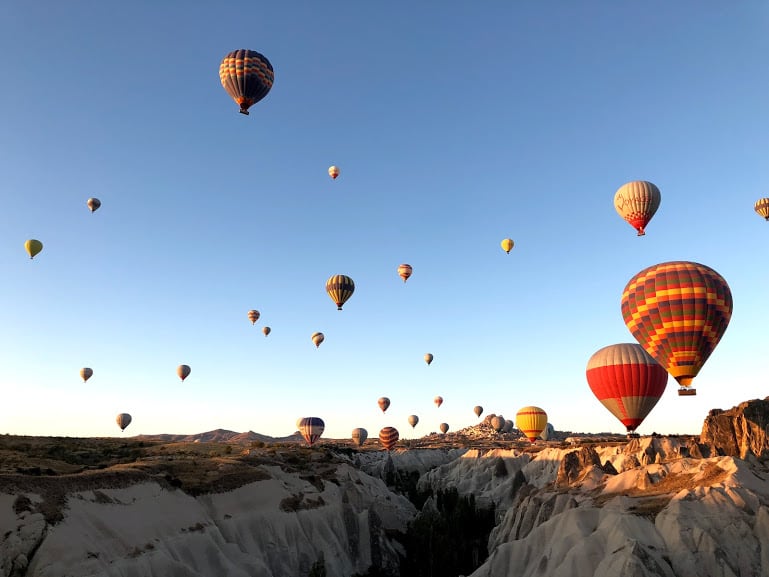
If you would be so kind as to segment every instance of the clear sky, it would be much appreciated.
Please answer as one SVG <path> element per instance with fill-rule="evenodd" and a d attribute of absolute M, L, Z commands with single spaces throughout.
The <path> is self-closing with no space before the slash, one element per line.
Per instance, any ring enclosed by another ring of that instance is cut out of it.
<path fill-rule="evenodd" d="M 522 405 L 540 405 L 558 430 L 624 432 L 624 428 L 592 395 L 585 378 L 585 363 L 603 345 L 634 341 L 619 313 L 622 289 L 635 272 L 662 261 L 695 260 L 716 269 L 731 285 L 735 311 L 725 336 L 695 381 L 697 397 L 678 397 L 674 380 L 638 432 L 699 433 L 706 412 L 769 394 L 766 299 L 769 277 L 765 264 L 769 225 L 753 212 L 754 201 L 769 194 L 769 4 L 760 0 L 553 1 L 299 2 L 43 2 L 0 3 L 0 201 L 0 433 L 83 436 L 119 435 L 114 414 L 134 415 L 126 434 L 193 433 L 220 428 L 280 436 L 293 433 L 297 417 L 320 416 L 330 437 L 348 437 L 353 427 L 397 426 L 403 437 L 421 436 L 448 422 L 453 430 L 475 423 L 474 404 L 511 419 Z M 268 56 L 276 72 L 272 91 L 244 117 L 219 83 L 221 57 L 243 47 Z M 662 191 L 661 207 L 640 239 L 612 206 L 616 189 L 629 180 L 652 180 Z M 333 274 L 348 274 L 356 283 L 355 293 L 340 313 L 324 291 L 325 280 Z M 43 241 L 44 251 L 31 261 L 22 247 L 29 237 Z M 415 271 L 406 285 L 396 274 L 404 261 Z M 183 384 L 174 371 L 183 362 L 193 369 Z M 393 402 L 384 416 L 375 403 L 384 394 Z M 509 256 L 498 245 L 506 236 L 516 241 Z M 318 350 L 309 338 L 316 330 L 327 337 Z M 246 319 L 249 308 L 262 312 L 255 327 Z M 103 206 L 91 215 L 87 198 L 98 197 Z M 77 374 L 82 366 L 95 372 L 86 384 Z M 335 182 L 326 172 L 333 163 L 342 169 Z M 414 431 L 405 421 L 412 412 L 421 418 Z M 446 400 L 439 410 L 432 403 L 438 393 Z"/>

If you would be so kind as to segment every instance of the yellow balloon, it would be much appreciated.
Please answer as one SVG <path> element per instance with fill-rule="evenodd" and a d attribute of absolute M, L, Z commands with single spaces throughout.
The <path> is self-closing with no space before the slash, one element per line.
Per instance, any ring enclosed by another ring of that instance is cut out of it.
<path fill-rule="evenodd" d="M 528 406 L 519 410 L 516 416 L 516 426 L 533 444 L 546 428 L 548 419 L 546 412 L 541 408 L 534 406 Z"/>
<path fill-rule="evenodd" d="M 34 239 L 30 239 L 25 242 L 25 248 L 31 259 L 43 250 L 43 244 L 41 241 Z"/>
<path fill-rule="evenodd" d="M 502 249 L 506 251 L 505 252 L 509 254 L 509 253 L 512 249 L 514 246 L 514 242 L 513 240 L 509 238 L 505 238 L 500 242 Z"/>

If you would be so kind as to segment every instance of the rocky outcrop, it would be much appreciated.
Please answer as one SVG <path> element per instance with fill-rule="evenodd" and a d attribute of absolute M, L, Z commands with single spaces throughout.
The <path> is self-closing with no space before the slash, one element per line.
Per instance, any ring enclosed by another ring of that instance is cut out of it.
<path fill-rule="evenodd" d="M 704 422 L 700 438 L 700 444 L 709 447 L 711 453 L 715 455 L 727 455 L 745 459 L 750 455 L 760 459 L 769 459 L 769 439 L 766 432 L 769 427 L 769 397 L 762 400 L 757 399 L 744 402 L 728 410 L 714 409 L 710 411 Z"/>

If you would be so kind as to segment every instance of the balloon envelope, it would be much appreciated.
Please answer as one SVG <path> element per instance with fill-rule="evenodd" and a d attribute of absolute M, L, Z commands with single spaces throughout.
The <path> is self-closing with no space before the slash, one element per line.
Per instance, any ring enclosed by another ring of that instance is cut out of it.
<path fill-rule="evenodd" d="M 439 426 L 441 432 L 444 434 L 449 430 L 449 425 L 446 423 L 441 423 Z"/>
<path fill-rule="evenodd" d="M 302 436 L 309 445 L 313 445 L 323 433 L 325 426 L 324 422 L 321 418 L 315 417 L 305 417 L 300 420 L 298 424 L 298 430 Z"/>
<path fill-rule="evenodd" d="M 101 205 L 101 201 L 97 198 L 89 198 L 87 201 L 87 206 L 92 213 L 98 209 Z"/>
<path fill-rule="evenodd" d="M 342 310 L 342 306 L 352 295 L 355 289 L 355 285 L 352 279 L 345 275 L 334 275 L 327 280 L 326 285 L 326 290 L 330 298 L 336 303 L 338 310 Z"/>
<path fill-rule="evenodd" d="M 495 416 L 490 420 L 490 424 L 495 431 L 500 433 L 504 427 L 505 423 L 505 419 L 501 416 Z"/>
<path fill-rule="evenodd" d="M 661 194 L 657 186 L 647 181 L 633 181 L 625 184 L 616 191 L 614 198 L 614 206 L 619 215 L 627 222 L 637 230 L 638 236 L 644 235 L 646 226 L 657 211 L 661 201 Z"/>
<path fill-rule="evenodd" d="M 31 259 L 32 259 L 43 250 L 43 243 L 36 239 L 30 239 L 25 242 L 25 249 L 29 255 Z"/>
<path fill-rule="evenodd" d="M 412 427 L 413 428 L 417 425 L 419 421 L 419 417 L 416 415 L 410 415 L 408 418 L 408 422 Z"/>
<path fill-rule="evenodd" d="M 427 364 L 430 365 L 434 358 L 433 354 L 429 353 L 428 353 L 424 355 L 424 359 Z"/>
<path fill-rule="evenodd" d="M 183 382 L 187 377 L 188 377 L 191 371 L 191 369 L 188 365 L 182 364 L 177 367 L 177 374 Z"/>
<path fill-rule="evenodd" d="M 713 351 L 723 335 L 731 318 L 733 305 L 731 292 L 727 283 L 716 271 L 699 263 L 683 261 L 672 261 L 651 266 L 637 273 L 626 285 L 621 300 L 621 310 L 625 324 L 641 346 L 684 387 L 683 394 L 695 394 L 694 389 L 687 389 Z"/>
<path fill-rule="evenodd" d="M 533 443 L 540 435 L 547 425 L 547 413 L 542 409 L 535 406 L 527 406 L 518 411 L 515 422 L 518 429 Z"/>
<path fill-rule="evenodd" d="M 628 432 L 633 432 L 643 421 L 659 400 L 664 392 L 668 378 L 668 372 L 637 343 L 620 343 L 601 348 L 592 355 L 587 364 L 586 377 L 591 390 L 598 399 L 626 428 Z"/>
<path fill-rule="evenodd" d="M 311 338 L 313 343 L 315 344 L 316 348 L 318 348 L 325 338 L 323 333 L 321 332 L 316 332 L 312 334 Z"/>
<path fill-rule="evenodd" d="M 222 85 L 227 92 L 240 107 L 240 113 L 247 115 L 250 107 L 264 98 L 270 90 L 274 81 L 274 73 L 272 65 L 266 57 L 255 51 L 242 49 L 231 52 L 224 57 L 220 64 L 219 74 Z"/>
<path fill-rule="evenodd" d="M 480 417 L 483 412 L 483 407 L 481 406 L 475 406 L 473 409 L 473 410 L 477 417 Z"/>
<path fill-rule="evenodd" d="M 382 446 L 385 450 L 390 451 L 394 447 L 397 442 L 399 438 L 399 434 L 396 428 L 392 427 L 385 427 L 380 430 L 379 435 L 379 439 Z"/>
<path fill-rule="evenodd" d="M 351 438 L 352 438 L 353 443 L 359 447 L 362 446 L 365 442 L 367 438 L 368 434 L 366 428 L 356 428 L 352 430 Z"/>
<path fill-rule="evenodd" d="M 434 398 L 434 402 L 437 407 L 439 407 L 441 406 L 443 402 L 443 398 L 441 396 L 437 396 Z"/>
<path fill-rule="evenodd" d="M 340 173 L 340 169 L 336 166 L 330 166 L 328 170 L 329 175 L 332 179 L 336 179 L 339 175 Z"/>
<path fill-rule="evenodd" d="M 390 399 L 386 397 L 380 397 L 377 402 L 379 407 L 382 411 L 383 412 L 385 412 L 390 405 Z"/>
<path fill-rule="evenodd" d="M 766 220 L 769 221 L 769 198 L 761 198 L 754 204 L 754 211 Z"/>
<path fill-rule="evenodd" d="M 262 331 L 265 336 L 267 336 L 270 334 L 271 330 L 272 329 L 268 326 L 266 326 L 262 328 Z"/>
<path fill-rule="evenodd" d="M 548 440 L 554 440 L 554 436 L 555 432 L 554 426 L 548 422 L 546 427 L 540 435 L 540 439 L 547 441 Z"/>
<path fill-rule="evenodd" d="M 405 283 L 411 275 L 413 271 L 412 266 L 408 264 L 401 264 L 398 268 L 398 275 L 402 278 Z"/>
<path fill-rule="evenodd" d="M 93 375 L 93 371 L 91 368 L 85 367 L 80 370 L 80 375 L 83 381 L 84 382 L 85 382 Z"/>
<path fill-rule="evenodd" d="M 247 315 L 249 320 L 254 324 L 260 317 L 260 312 L 257 310 L 252 309 L 248 311 Z"/>
<path fill-rule="evenodd" d="M 116 421 L 122 432 L 130 423 L 131 423 L 132 419 L 131 415 L 127 413 L 121 413 L 116 416 Z"/>
<path fill-rule="evenodd" d="M 500 242 L 502 249 L 506 251 L 505 252 L 509 254 L 509 253 L 512 249 L 514 246 L 514 242 L 513 240 L 509 238 L 505 238 Z"/>

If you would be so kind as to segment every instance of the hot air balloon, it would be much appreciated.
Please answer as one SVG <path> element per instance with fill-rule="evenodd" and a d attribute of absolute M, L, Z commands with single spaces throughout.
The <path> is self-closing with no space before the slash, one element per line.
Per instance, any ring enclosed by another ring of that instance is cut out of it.
<path fill-rule="evenodd" d="M 316 332 L 312 334 L 311 338 L 313 343 L 315 344 L 316 348 L 318 348 L 325 338 L 323 333 L 321 332 Z"/>
<path fill-rule="evenodd" d="M 330 298 L 336 303 L 338 310 L 342 310 L 343 304 L 348 300 L 355 290 L 355 285 L 352 279 L 345 275 L 334 275 L 327 280 L 326 285 L 326 290 Z"/>
<path fill-rule="evenodd" d="M 436 396 L 434 399 L 434 404 L 438 407 L 440 407 L 441 406 L 443 402 L 443 398 L 440 396 Z"/>
<path fill-rule="evenodd" d="M 396 428 L 387 426 L 381 429 L 379 433 L 379 437 L 380 443 L 385 450 L 390 451 L 394 447 L 397 442 L 399 438 L 399 433 Z"/>
<path fill-rule="evenodd" d="M 340 170 L 336 165 L 329 167 L 328 172 L 329 176 L 334 180 L 338 177 L 340 173 Z"/>
<path fill-rule="evenodd" d="M 732 297 L 728 284 L 716 271 L 699 263 L 683 261 L 672 261 L 651 266 L 636 274 L 628 283 L 623 292 L 621 303 L 622 316 L 629 330 L 644 349 L 677 380 L 680 386 L 679 395 L 696 395 L 696 390 L 691 387 L 692 381 L 713 351 L 726 330 L 731 317 L 733 305 Z"/>
<path fill-rule="evenodd" d="M 500 415 L 491 418 L 490 423 L 491 427 L 497 432 L 501 432 L 504 427 L 505 423 L 505 418 Z"/>
<path fill-rule="evenodd" d="M 586 375 L 590 388 L 598 399 L 626 428 L 628 433 L 633 433 L 657 403 L 664 392 L 668 378 L 666 370 L 656 361 L 638 343 L 623 343 L 606 346 L 593 353 L 587 364 Z"/>
<path fill-rule="evenodd" d="M 271 330 L 272 329 L 268 326 L 266 326 L 262 328 L 262 333 L 263 331 L 264 336 L 268 336 L 270 334 Z"/>
<path fill-rule="evenodd" d="M 633 181 L 625 184 L 618 189 L 614 197 L 614 206 L 620 216 L 638 231 L 638 236 L 644 236 L 645 228 L 659 207 L 661 200 L 661 194 L 657 186 L 647 181 Z"/>
<path fill-rule="evenodd" d="M 408 418 L 408 422 L 414 429 L 416 425 L 417 425 L 419 421 L 419 417 L 416 415 L 410 415 Z"/>
<path fill-rule="evenodd" d="M 101 201 L 97 198 L 92 198 L 87 199 L 87 206 L 92 213 L 99 209 L 101 205 Z"/>
<path fill-rule="evenodd" d="M 250 310 L 249 310 L 247 314 L 248 318 L 252 323 L 252 325 L 255 324 L 260 317 L 260 312 L 257 310 L 252 310 L 254 309 Z"/>
<path fill-rule="evenodd" d="M 352 432 L 351 436 L 353 443 L 359 447 L 363 445 L 367 438 L 368 434 L 366 428 L 354 428 Z"/>
<path fill-rule="evenodd" d="M 377 402 L 379 407 L 382 411 L 384 413 L 390 405 L 390 399 L 386 397 L 380 397 Z"/>
<path fill-rule="evenodd" d="M 765 220 L 769 221 L 769 198 L 762 198 L 755 202 L 754 208 L 755 212 L 765 219 Z"/>
<path fill-rule="evenodd" d="M 25 249 L 29 255 L 31 260 L 32 259 L 43 250 L 43 244 L 41 241 L 34 239 L 30 239 L 25 242 Z"/>
<path fill-rule="evenodd" d="M 533 406 L 521 408 L 516 415 L 515 423 L 518 429 L 529 439 L 531 443 L 535 442 L 547 425 L 547 414 L 543 409 Z"/>
<path fill-rule="evenodd" d="M 301 419 L 299 422 L 298 430 L 307 443 L 311 446 L 319 439 L 323 432 L 325 427 L 324 421 L 320 418 L 316 417 L 307 417 Z"/>
<path fill-rule="evenodd" d="M 424 359 L 428 366 L 429 365 L 432 363 L 432 362 L 434 358 L 433 354 L 429 353 L 428 353 L 424 355 Z"/>
<path fill-rule="evenodd" d="M 555 430 L 552 424 L 548 422 L 544 430 L 540 435 L 540 439 L 546 441 L 550 440 L 554 440 Z"/>
<path fill-rule="evenodd" d="M 177 374 L 183 382 L 187 377 L 188 377 L 191 371 L 191 369 L 188 365 L 182 364 L 177 367 Z"/>
<path fill-rule="evenodd" d="M 407 264 L 401 264 L 398 268 L 398 275 L 402 278 L 405 283 L 411 275 L 413 270 L 411 265 Z"/>
<path fill-rule="evenodd" d="M 481 406 L 475 406 L 473 409 L 473 410 L 477 417 L 480 417 L 483 412 L 483 407 Z"/>
<path fill-rule="evenodd" d="M 512 420 L 506 419 L 503 426 L 502 431 L 504 433 L 509 433 L 513 431 L 515 425 Z"/>
<path fill-rule="evenodd" d="M 295 424 L 297 431 L 299 430 L 303 417 L 302 419 L 301 417 L 296 420 Z"/>
<path fill-rule="evenodd" d="M 439 426 L 441 433 L 443 433 L 443 434 L 447 433 L 449 429 L 449 425 L 446 423 L 441 423 Z"/>
<path fill-rule="evenodd" d="M 513 240 L 509 238 L 505 238 L 500 243 L 502 248 L 505 252 L 509 254 L 509 253 L 512 249 L 514 246 L 514 242 Z"/>
<path fill-rule="evenodd" d="M 242 49 L 231 52 L 224 57 L 220 65 L 219 73 L 222 86 L 240 107 L 240 113 L 247 115 L 250 107 L 264 98 L 270 90 L 274 81 L 274 72 L 271 64 L 267 58 L 256 51 Z"/>
<path fill-rule="evenodd" d="M 80 377 L 82 378 L 83 382 L 85 382 L 93 375 L 93 371 L 91 368 L 85 367 L 80 369 Z"/>
<path fill-rule="evenodd" d="M 121 428 L 121 431 L 124 431 L 127 426 L 131 423 L 132 419 L 131 415 L 127 413 L 119 413 L 116 418 L 117 425 Z"/>

